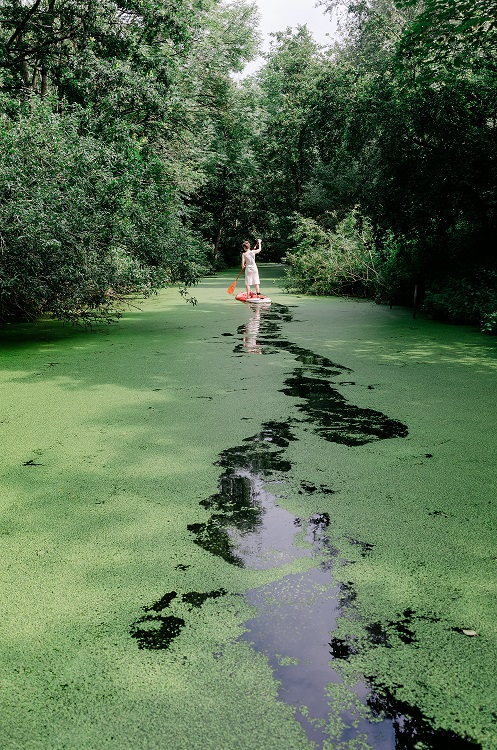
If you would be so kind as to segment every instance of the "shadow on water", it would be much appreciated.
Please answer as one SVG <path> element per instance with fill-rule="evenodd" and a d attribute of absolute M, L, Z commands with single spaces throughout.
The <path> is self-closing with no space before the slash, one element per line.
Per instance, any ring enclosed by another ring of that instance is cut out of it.
<path fill-rule="evenodd" d="M 396 701 L 392 695 L 370 687 L 374 680 L 360 682 L 349 689 L 347 702 L 338 706 L 331 685 L 343 686 L 339 663 L 357 652 L 356 644 L 332 636 L 337 621 L 353 605 L 355 594 L 352 584 L 336 584 L 331 574 L 339 553 L 332 545 L 327 531 L 332 521 L 328 512 L 317 512 L 307 519 L 297 517 L 278 505 L 278 496 L 268 490 L 284 485 L 292 466 L 285 454 L 299 424 L 308 424 L 326 441 L 357 447 L 371 441 L 407 436 L 406 426 L 375 411 L 351 405 L 333 386 L 332 379 L 351 370 L 279 337 L 280 323 L 292 321 L 290 308 L 274 304 L 269 308 L 256 307 L 249 322 L 237 330 L 241 341 L 234 350 L 239 356 L 273 354 L 286 350 L 294 356 L 298 365 L 284 383 L 283 393 L 299 401 L 298 408 L 305 416 L 304 421 L 290 418 L 284 422 L 265 422 L 258 433 L 243 440 L 242 445 L 224 450 L 216 463 L 223 469 L 217 493 L 199 503 L 210 513 L 206 522 L 187 525 L 194 543 L 232 565 L 257 570 L 275 568 L 305 556 L 311 563 L 307 571 L 291 574 L 246 593 L 246 600 L 257 609 L 257 615 L 246 623 L 246 631 L 240 638 L 265 654 L 280 685 L 279 698 L 295 707 L 295 716 L 316 748 L 329 741 L 378 750 L 408 750 L 451 747 L 455 750 L 473 750 L 479 747 L 449 732 L 434 731 L 418 710 Z M 169 592 L 154 604 L 143 608 L 145 614 L 132 625 L 131 633 L 142 649 L 166 649 L 184 628 L 186 613 L 228 593 L 224 588 L 206 592 Z M 389 623 L 400 638 L 412 643 L 415 634 L 411 626 L 416 614 L 407 609 L 397 623 Z M 333 488 L 301 480 L 299 493 L 312 495 L 317 501 L 334 492 Z M 367 630 L 371 645 L 388 645 L 388 636 L 379 624 L 371 624 Z M 362 556 L 371 554 L 373 547 L 366 542 L 350 538 L 349 543 L 359 546 Z"/>

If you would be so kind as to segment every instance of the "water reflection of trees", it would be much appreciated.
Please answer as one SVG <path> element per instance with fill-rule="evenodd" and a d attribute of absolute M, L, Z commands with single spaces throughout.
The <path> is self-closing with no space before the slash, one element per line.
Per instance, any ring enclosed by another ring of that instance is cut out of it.
<path fill-rule="evenodd" d="M 195 537 L 195 543 L 210 552 L 239 567 L 244 567 L 243 559 L 237 552 L 238 543 L 229 532 L 233 530 L 243 535 L 255 532 L 261 527 L 265 511 L 263 483 L 275 472 L 287 472 L 291 467 L 291 463 L 283 458 L 281 448 L 287 447 L 290 439 L 288 426 L 268 423 L 261 432 L 246 440 L 244 445 L 228 449 L 222 452 L 217 463 L 225 468 L 219 483 L 219 492 L 204 500 L 200 504 L 212 513 L 205 523 L 190 524 L 187 528 Z M 276 445 L 281 450 L 274 450 Z"/>
<path fill-rule="evenodd" d="M 256 476 L 234 469 L 230 469 L 222 475 L 220 482 L 220 491 L 200 504 L 213 511 L 207 522 L 187 525 L 188 530 L 194 534 L 196 544 L 236 566 L 243 567 L 243 560 L 236 554 L 237 542 L 229 535 L 229 529 L 236 529 L 242 534 L 256 531 L 262 522 L 263 511 L 254 488 Z"/>

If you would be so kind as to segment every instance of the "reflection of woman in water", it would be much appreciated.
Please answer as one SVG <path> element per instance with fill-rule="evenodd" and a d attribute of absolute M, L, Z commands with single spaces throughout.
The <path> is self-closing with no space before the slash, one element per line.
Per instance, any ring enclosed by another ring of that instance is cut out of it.
<path fill-rule="evenodd" d="M 260 297 L 259 290 L 259 286 L 260 282 L 258 270 L 254 256 L 262 250 L 262 240 L 258 239 L 254 248 L 250 250 L 250 243 L 246 240 L 242 246 L 243 248 L 241 266 L 245 271 L 246 300 L 249 300 L 251 296 Z M 251 286 L 255 285 L 255 296 L 251 292 Z"/>
<path fill-rule="evenodd" d="M 255 354 L 262 354 L 262 347 L 258 344 L 257 339 L 259 332 L 261 317 L 261 312 L 260 305 L 252 305 L 252 314 L 250 319 L 244 326 L 243 346 L 248 353 Z"/>

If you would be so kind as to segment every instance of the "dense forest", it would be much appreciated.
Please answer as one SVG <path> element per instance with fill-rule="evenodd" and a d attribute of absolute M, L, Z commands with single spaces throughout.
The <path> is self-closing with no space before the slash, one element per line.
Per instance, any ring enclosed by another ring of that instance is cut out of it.
<path fill-rule="evenodd" d="M 322 0 L 323 13 L 338 14 L 340 40 L 320 48 L 305 27 L 277 33 L 257 75 L 237 76 L 258 53 L 257 6 L 243 0 L 0 0 L 0 321 L 49 315 L 86 324 L 114 317 L 129 294 L 150 294 L 167 284 L 177 284 L 188 301 L 189 290 L 204 274 L 237 262 L 241 241 L 263 235 L 266 260 L 286 261 L 288 289 L 315 294 L 361 294 L 383 302 L 409 302 L 416 287 L 428 313 L 450 321 L 476 323 L 489 332 L 497 332 L 497 260 L 495 251 L 497 184 L 497 0 Z"/>

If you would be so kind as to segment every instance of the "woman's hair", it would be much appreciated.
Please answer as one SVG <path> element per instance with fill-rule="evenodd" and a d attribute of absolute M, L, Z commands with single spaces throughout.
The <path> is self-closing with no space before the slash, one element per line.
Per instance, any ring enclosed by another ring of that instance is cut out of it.
<path fill-rule="evenodd" d="M 244 252 L 248 250 L 250 250 L 250 242 L 246 241 L 245 240 L 242 244 L 242 247 Z"/>

